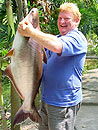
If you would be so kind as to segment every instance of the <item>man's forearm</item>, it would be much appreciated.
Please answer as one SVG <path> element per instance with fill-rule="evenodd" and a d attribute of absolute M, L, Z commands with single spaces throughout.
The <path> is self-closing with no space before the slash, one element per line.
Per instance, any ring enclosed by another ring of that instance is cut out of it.
<path fill-rule="evenodd" d="M 41 45 L 42 45 L 46 48 L 56 53 L 61 53 L 62 51 L 62 44 L 60 40 L 55 36 L 50 34 L 43 33 L 43 32 L 36 29 L 33 29 L 31 33 L 31 37 L 38 43 Z"/>

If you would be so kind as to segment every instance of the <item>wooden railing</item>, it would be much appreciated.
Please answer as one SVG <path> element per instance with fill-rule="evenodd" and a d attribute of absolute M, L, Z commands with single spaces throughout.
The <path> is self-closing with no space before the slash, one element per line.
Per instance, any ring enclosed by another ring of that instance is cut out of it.
<path fill-rule="evenodd" d="M 86 59 L 98 59 L 98 57 L 96 56 L 86 56 Z"/>

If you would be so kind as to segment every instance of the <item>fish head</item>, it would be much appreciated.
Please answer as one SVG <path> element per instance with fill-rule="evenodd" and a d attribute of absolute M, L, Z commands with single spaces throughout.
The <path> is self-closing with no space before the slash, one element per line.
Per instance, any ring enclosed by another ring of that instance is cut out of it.
<path fill-rule="evenodd" d="M 32 24 L 34 28 L 38 28 L 39 26 L 39 13 L 37 8 L 32 8 L 28 15 L 28 21 Z"/>

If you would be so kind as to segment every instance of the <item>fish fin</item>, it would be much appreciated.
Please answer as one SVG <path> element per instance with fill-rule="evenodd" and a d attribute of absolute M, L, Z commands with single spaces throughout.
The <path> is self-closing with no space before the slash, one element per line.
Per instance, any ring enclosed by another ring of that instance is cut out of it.
<path fill-rule="evenodd" d="M 8 57 L 10 57 L 14 55 L 14 49 L 12 49 L 2 58 L 5 59 Z"/>
<path fill-rule="evenodd" d="M 43 60 L 47 65 L 47 56 L 45 51 L 43 47 L 42 51 L 43 53 Z"/>
<path fill-rule="evenodd" d="M 42 121 L 41 117 L 38 112 L 34 104 L 33 105 L 32 112 L 30 112 L 29 118 L 33 121 L 39 123 L 43 122 Z"/>
<path fill-rule="evenodd" d="M 12 83 L 14 87 L 18 93 L 22 100 L 23 99 L 24 99 L 23 95 L 21 93 L 18 88 L 13 76 L 12 72 L 11 71 L 11 66 L 10 63 L 4 71 L 2 71 L 2 74 L 8 77 Z"/>
<path fill-rule="evenodd" d="M 22 123 L 23 122 L 29 117 L 32 121 L 40 123 L 42 121 L 41 118 L 41 117 L 38 112 L 36 108 L 35 109 L 35 105 L 34 107 L 33 105 L 32 112 L 25 112 L 23 109 L 23 105 L 22 105 L 16 114 L 13 122 L 13 126 L 15 126 Z"/>
<path fill-rule="evenodd" d="M 23 105 L 22 105 L 16 114 L 14 119 L 13 122 L 13 126 L 15 126 L 22 123 L 24 121 L 29 117 L 29 113 L 24 113 L 23 109 Z"/>

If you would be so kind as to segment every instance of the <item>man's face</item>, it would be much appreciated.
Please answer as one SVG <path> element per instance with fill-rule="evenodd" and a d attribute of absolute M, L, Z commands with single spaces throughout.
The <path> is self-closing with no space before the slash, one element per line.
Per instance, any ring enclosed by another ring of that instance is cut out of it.
<path fill-rule="evenodd" d="M 74 29 L 75 29 L 76 25 L 76 20 L 74 20 L 74 16 L 71 12 L 65 11 L 67 12 L 60 12 L 59 14 L 57 23 L 59 31 L 60 31 L 61 35 L 65 35 L 70 31 Z"/>

